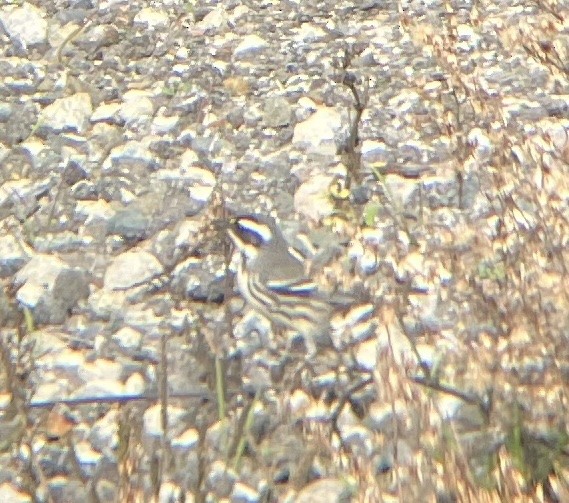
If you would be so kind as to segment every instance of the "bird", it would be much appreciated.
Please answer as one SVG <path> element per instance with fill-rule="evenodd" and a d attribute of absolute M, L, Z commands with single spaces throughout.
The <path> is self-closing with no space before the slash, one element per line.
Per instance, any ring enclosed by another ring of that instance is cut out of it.
<path fill-rule="evenodd" d="M 300 252 L 289 245 L 275 219 L 268 215 L 256 214 L 244 214 L 231 218 L 227 230 L 228 234 L 239 254 L 239 259 L 236 273 L 237 287 L 247 304 L 277 327 L 291 330 L 302 336 L 309 354 L 315 354 L 317 345 L 331 340 L 331 322 L 336 309 L 354 304 L 354 299 L 348 295 L 326 293 L 307 273 L 307 259 Z M 360 312 L 362 320 L 370 315 L 370 309 Z"/>

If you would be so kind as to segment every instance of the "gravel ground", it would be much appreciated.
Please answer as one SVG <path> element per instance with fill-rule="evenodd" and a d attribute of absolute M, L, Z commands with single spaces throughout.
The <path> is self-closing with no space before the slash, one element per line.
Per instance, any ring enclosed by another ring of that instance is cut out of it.
<path fill-rule="evenodd" d="M 568 4 L 543 1 L 247 1 L 5 0 L 0 9 L 0 219 L 1 336 L 0 501 L 230 501 L 234 502 L 459 501 L 508 501 L 519 496 L 557 502 L 568 498 L 566 416 L 569 367 L 567 279 L 569 231 L 569 47 Z M 244 305 L 233 283 L 234 260 L 222 224 L 227 215 L 246 212 L 275 214 L 290 243 L 313 252 L 316 275 L 323 285 L 359 293 L 374 306 L 370 323 L 358 333 L 344 317 L 331 345 L 306 359 L 304 343 L 292 334 L 280 332 Z"/>

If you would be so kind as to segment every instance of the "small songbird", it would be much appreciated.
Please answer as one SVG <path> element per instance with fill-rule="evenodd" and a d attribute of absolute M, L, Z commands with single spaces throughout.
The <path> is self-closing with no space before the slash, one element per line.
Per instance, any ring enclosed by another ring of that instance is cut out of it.
<path fill-rule="evenodd" d="M 330 339 L 331 321 L 335 308 L 346 303 L 347 296 L 331 296 L 319 290 L 318 285 L 306 275 L 306 269 L 302 255 L 289 245 L 274 219 L 263 215 L 253 214 L 238 216 L 231 220 L 227 231 L 240 254 L 240 258 L 236 275 L 239 291 L 250 306 L 277 326 L 292 330 L 302 336 L 310 353 L 314 352 L 318 341 Z M 364 317 L 369 317 L 371 306 L 369 310 L 364 312 Z"/>

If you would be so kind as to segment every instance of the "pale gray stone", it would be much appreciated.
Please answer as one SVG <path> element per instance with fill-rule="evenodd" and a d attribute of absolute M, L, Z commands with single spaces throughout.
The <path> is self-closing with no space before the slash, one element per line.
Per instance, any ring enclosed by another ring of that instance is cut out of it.
<path fill-rule="evenodd" d="M 92 111 L 91 98 L 89 94 L 85 93 L 77 93 L 72 95 L 55 100 L 55 102 L 43 109 L 39 116 L 38 123 L 40 127 L 48 130 L 54 132 L 74 131 L 80 133 L 84 133 L 87 129 Z"/>
<path fill-rule="evenodd" d="M 8 482 L 5 482 L 0 485 L 0 501 L 3 501 L 13 503 L 32 503 L 33 500 L 31 495 L 25 492 L 13 485 Z"/>
<path fill-rule="evenodd" d="M 269 98 L 265 103 L 263 111 L 263 122 L 269 127 L 281 127 L 290 124 L 292 113 L 292 108 L 287 100 L 281 97 L 277 97 L 273 98 Z"/>
<path fill-rule="evenodd" d="M 17 240 L 15 236 L 12 235 L 0 236 L 0 277 L 6 277 L 12 275 L 17 271 L 28 261 L 31 254 L 31 251 L 27 245 L 22 241 Z"/>
<path fill-rule="evenodd" d="M 132 250 L 116 256 L 106 270 L 104 278 L 104 288 L 111 290 L 117 290 L 126 289 L 142 285 L 158 275 L 163 271 L 163 267 L 153 254 L 143 250 Z"/>
<path fill-rule="evenodd" d="M 140 240 L 146 237 L 149 231 L 150 219 L 139 210 L 128 208 L 118 212 L 109 219 L 107 229 L 109 234 L 117 234 L 127 240 Z"/>
<path fill-rule="evenodd" d="M 218 498 L 228 497 L 231 493 L 234 485 L 238 477 L 234 470 L 221 461 L 215 461 L 206 479 L 206 487 Z"/>
<path fill-rule="evenodd" d="M 92 123 L 103 122 L 112 123 L 116 123 L 119 119 L 119 113 L 121 109 L 122 105 L 119 103 L 101 103 L 94 111 L 90 119 Z"/>
<path fill-rule="evenodd" d="M 111 170 L 115 167 L 123 165 L 135 165 L 142 168 L 148 168 L 152 166 L 157 162 L 154 156 L 147 146 L 138 141 L 129 141 L 112 149 L 109 155 L 103 164 L 103 170 Z"/>
<path fill-rule="evenodd" d="M 228 28 L 229 16 L 225 8 L 222 4 L 218 4 L 197 23 L 196 22 L 196 27 L 203 31 L 210 30 L 219 30 L 222 28 Z"/>
<path fill-rule="evenodd" d="M 15 278 L 15 284 L 20 286 L 16 295 L 17 300 L 32 310 L 34 320 L 38 323 L 62 323 L 68 315 L 68 311 L 76 304 L 79 299 L 87 297 L 89 291 L 87 275 L 83 270 L 71 267 L 55 256 L 38 254 L 31 259 L 17 274 Z"/>
<path fill-rule="evenodd" d="M 127 91 L 123 97 L 123 103 L 120 108 L 119 113 L 119 117 L 124 120 L 127 125 L 130 126 L 145 124 L 149 123 L 154 112 L 154 105 L 151 99 L 151 95 L 149 92 L 137 90 Z"/>
<path fill-rule="evenodd" d="M 164 433 L 162 425 L 162 407 L 159 403 L 146 409 L 143 416 L 144 434 L 150 437 L 162 437 Z M 183 418 L 187 416 L 188 411 L 184 408 L 169 405 L 166 412 L 168 417 L 168 423 L 170 426 L 169 437 L 174 438 L 180 434 L 183 430 L 180 429 Z"/>
<path fill-rule="evenodd" d="M 149 29 L 157 29 L 167 27 L 169 19 L 166 11 L 162 9 L 160 10 L 153 8 L 147 7 L 141 9 L 134 18 L 134 24 L 140 24 L 144 25 Z"/>
<path fill-rule="evenodd" d="M 294 129 L 293 144 L 311 153 L 318 153 L 324 155 L 335 155 L 337 148 L 337 136 L 343 126 L 343 115 L 334 107 L 321 107 L 317 109 L 318 110 L 304 121 L 297 124 Z"/>
<path fill-rule="evenodd" d="M 353 490 L 344 480 L 329 478 L 325 478 L 311 483 L 298 492 L 295 501 L 297 503 L 350 503 Z"/>
<path fill-rule="evenodd" d="M 311 177 L 298 188 L 294 196 L 294 207 L 296 211 L 315 222 L 333 213 L 335 208 L 334 204 L 330 197 L 330 187 L 334 180 L 334 176 L 318 174 Z"/>
<path fill-rule="evenodd" d="M 235 49 L 233 55 L 235 59 L 246 59 L 250 58 L 255 57 L 261 52 L 266 49 L 269 45 L 265 40 L 257 35 L 254 34 L 245 36 Z"/>
<path fill-rule="evenodd" d="M 382 141 L 365 139 L 362 143 L 361 148 L 362 162 L 367 163 L 374 163 L 378 162 L 387 161 L 389 157 L 387 152 L 389 151 L 387 145 Z"/>
<path fill-rule="evenodd" d="M 139 349 L 142 345 L 143 337 L 142 333 L 130 327 L 123 327 L 113 335 L 113 339 L 123 348 L 133 350 Z"/>
<path fill-rule="evenodd" d="M 177 125 L 179 121 L 179 117 L 174 115 L 170 116 L 159 114 L 153 120 L 151 128 L 151 132 L 154 134 L 164 134 L 173 132 Z"/>
<path fill-rule="evenodd" d="M 43 43 L 47 42 L 47 29 L 48 23 L 44 17 L 45 13 L 30 3 L 25 2 L 18 6 L 14 5 L 3 7 L 0 11 L 0 22 L 12 40 L 16 40 L 19 45 L 25 49 L 31 45 Z"/>
<path fill-rule="evenodd" d="M 236 482 L 233 488 L 231 495 L 231 503 L 256 503 L 260 501 L 260 493 L 255 489 L 242 482 Z"/>

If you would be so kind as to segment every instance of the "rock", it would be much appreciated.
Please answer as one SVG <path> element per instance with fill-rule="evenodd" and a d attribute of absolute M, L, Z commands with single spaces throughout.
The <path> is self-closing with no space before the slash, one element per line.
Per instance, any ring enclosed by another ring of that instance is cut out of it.
<path fill-rule="evenodd" d="M 334 211 L 335 207 L 330 195 L 329 189 L 334 180 L 334 176 L 318 174 L 311 177 L 298 188 L 294 196 L 294 207 L 297 212 L 315 222 L 319 221 L 324 217 L 331 215 Z"/>
<path fill-rule="evenodd" d="M 126 208 L 126 209 L 118 212 L 109 219 L 107 228 L 108 234 L 118 234 L 126 240 L 129 241 L 136 241 L 144 239 L 147 235 L 149 231 L 149 226 L 150 222 L 148 217 L 139 210 Z"/>
<path fill-rule="evenodd" d="M 297 124 L 294 129 L 294 133 L 292 141 L 296 146 L 301 148 L 310 153 L 318 153 L 324 155 L 335 155 L 339 144 L 337 140 L 337 136 L 344 124 L 342 115 L 335 107 L 319 107 L 315 113 L 314 113 L 304 121 Z"/>
<path fill-rule="evenodd" d="M 11 484 L 7 482 L 0 485 L 0 501 L 15 503 L 31 503 L 33 500 L 30 494 L 24 492 L 17 489 L 16 486 Z"/>
<path fill-rule="evenodd" d="M 238 45 L 234 51 L 233 55 L 235 59 L 248 59 L 256 56 L 261 52 L 268 47 L 269 44 L 263 39 L 257 35 L 252 34 L 245 37 L 243 39 Z"/>
<path fill-rule="evenodd" d="M 45 43 L 47 40 L 47 30 L 48 24 L 42 11 L 30 3 L 25 2 L 19 7 L 14 5 L 2 8 L 0 11 L 0 22 L 6 32 L 12 40 L 14 42 L 24 49 L 31 45 Z"/>
<path fill-rule="evenodd" d="M 291 123 L 292 109 L 288 101 L 282 97 L 276 97 L 274 98 L 269 98 L 265 103 L 263 111 L 263 121 L 266 126 L 276 128 L 285 126 Z"/>
<path fill-rule="evenodd" d="M 234 470 L 221 461 L 215 461 L 209 472 L 206 482 L 206 487 L 219 499 L 226 497 L 232 492 L 235 483 L 238 477 Z"/>
<path fill-rule="evenodd" d="M 22 242 L 17 240 L 14 235 L 8 235 L 0 237 L 0 278 L 4 278 L 10 276 L 20 269 L 29 259 L 31 252 L 28 246 Z"/>
<path fill-rule="evenodd" d="M 139 90 L 130 90 L 123 97 L 123 103 L 119 111 L 119 117 L 125 122 L 127 126 L 149 122 L 154 112 L 154 105 L 151 99 L 151 93 Z"/>
<path fill-rule="evenodd" d="M 156 404 L 146 409 L 144 413 L 143 420 L 144 425 L 143 430 L 144 435 L 151 437 L 156 437 L 160 438 L 164 434 L 162 426 L 162 414 L 163 412 L 161 404 Z M 182 407 L 176 407 L 170 404 L 167 409 L 168 422 L 170 430 L 168 432 L 171 439 L 178 435 L 177 431 L 180 430 L 180 434 L 183 430 L 182 419 L 187 416 L 188 411 Z"/>
<path fill-rule="evenodd" d="M 350 503 L 353 491 L 349 485 L 343 480 L 331 478 L 327 478 L 312 482 L 301 490 L 297 495 L 295 502 L 298 503 Z"/>
<path fill-rule="evenodd" d="M 164 9 L 156 9 L 147 7 L 141 9 L 134 18 L 134 24 L 142 24 L 146 26 L 149 30 L 160 28 L 165 28 L 168 24 L 169 19 L 167 13 Z"/>
<path fill-rule="evenodd" d="M 153 254 L 143 250 L 132 250 L 116 256 L 108 267 L 104 276 L 104 288 L 110 290 L 120 290 L 142 285 L 149 281 L 153 278 L 162 273 L 163 267 Z"/>
<path fill-rule="evenodd" d="M 143 339 L 142 333 L 130 327 L 124 327 L 112 335 L 114 340 L 119 344 L 121 348 L 125 349 L 134 350 L 140 349 L 142 345 Z"/>
<path fill-rule="evenodd" d="M 40 114 L 38 121 L 39 127 L 53 133 L 68 132 L 73 132 L 82 133 L 86 131 L 92 111 L 92 107 L 90 95 L 86 93 L 77 93 L 70 96 L 61 98 L 44 108 Z"/>
<path fill-rule="evenodd" d="M 68 316 L 69 311 L 79 299 L 88 297 L 89 291 L 88 276 L 84 270 L 71 267 L 58 258 L 50 255 L 36 255 L 16 274 L 15 285 L 21 285 L 16 295 L 17 300 L 32 310 L 34 321 L 38 323 L 62 323 Z"/>
<path fill-rule="evenodd" d="M 219 4 L 204 16 L 196 25 L 199 30 L 204 32 L 209 30 L 211 31 L 218 30 L 223 27 L 224 28 L 228 28 L 229 16 L 223 5 Z"/>
<path fill-rule="evenodd" d="M 231 495 L 231 499 L 232 503 L 256 503 L 260 501 L 260 492 L 245 484 L 240 482 L 236 482 L 233 488 Z"/>

